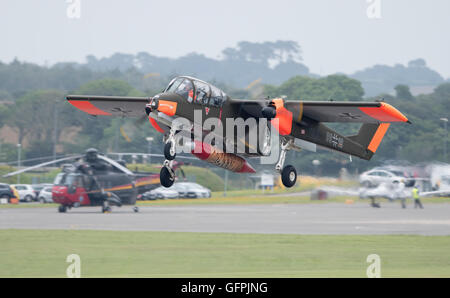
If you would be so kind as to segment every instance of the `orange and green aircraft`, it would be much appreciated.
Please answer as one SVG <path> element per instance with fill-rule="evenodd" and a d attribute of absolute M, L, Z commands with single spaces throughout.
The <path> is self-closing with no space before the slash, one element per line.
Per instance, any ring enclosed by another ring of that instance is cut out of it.
<path fill-rule="evenodd" d="M 65 98 L 74 106 L 85 112 L 96 116 L 147 117 L 154 128 L 164 134 L 164 154 L 166 159 L 160 173 L 160 181 L 163 186 L 169 187 L 174 183 L 175 179 L 172 163 L 181 147 L 188 146 L 190 152 L 200 159 L 234 172 L 245 173 L 255 171 L 245 158 L 271 156 L 276 148 L 275 168 L 281 175 L 283 184 L 287 187 L 292 187 L 297 181 L 297 170 L 291 165 L 284 166 L 286 153 L 290 150 L 298 150 L 302 149 L 315 151 L 317 147 L 333 150 L 363 159 L 370 160 L 377 150 L 391 123 L 396 122 L 410 122 L 399 110 L 384 102 L 356 102 L 288 100 L 281 98 L 254 100 L 231 99 L 225 92 L 207 82 L 188 76 L 180 76 L 173 79 L 164 91 L 152 97 L 132 97 L 69 95 Z M 358 134 L 344 136 L 326 125 L 328 123 L 362 123 Z M 178 142 L 182 135 L 192 142 Z"/>

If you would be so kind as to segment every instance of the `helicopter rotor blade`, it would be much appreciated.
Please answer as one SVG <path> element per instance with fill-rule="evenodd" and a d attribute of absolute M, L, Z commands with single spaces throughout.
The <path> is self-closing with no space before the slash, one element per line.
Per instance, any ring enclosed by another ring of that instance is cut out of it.
<path fill-rule="evenodd" d="M 71 156 L 55 160 L 38 164 L 33 166 L 29 167 L 23 169 L 8 173 L 2 176 L 4 178 L 13 176 L 19 174 L 42 167 L 58 163 L 63 161 L 80 158 L 83 156 L 81 155 L 74 155 L 76 156 Z"/>
<path fill-rule="evenodd" d="M 103 155 L 98 155 L 98 159 L 99 158 L 109 163 L 126 174 L 130 175 L 134 175 L 134 173 L 129 170 L 125 167 L 121 165 L 115 161 Z"/>

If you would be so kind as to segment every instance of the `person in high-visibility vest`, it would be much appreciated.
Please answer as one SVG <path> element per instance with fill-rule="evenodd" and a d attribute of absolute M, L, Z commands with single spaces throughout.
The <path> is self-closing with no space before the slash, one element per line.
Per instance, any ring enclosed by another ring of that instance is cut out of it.
<path fill-rule="evenodd" d="M 420 200 L 419 191 L 417 187 L 418 186 L 414 186 L 412 191 L 412 195 L 414 200 L 414 208 L 420 207 L 419 208 L 423 209 L 423 206 Z"/>

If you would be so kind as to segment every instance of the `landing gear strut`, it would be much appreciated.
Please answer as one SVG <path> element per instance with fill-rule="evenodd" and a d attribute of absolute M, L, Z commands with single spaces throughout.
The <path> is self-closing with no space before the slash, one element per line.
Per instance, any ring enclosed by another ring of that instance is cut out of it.
<path fill-rule="evenodd" d="M 276 171 L 278 171 L 281 175 L 282 182 L 285 187 L 289 188 L 295 185 L 297 178 L 297 173 L 295 168 L 291 165 L 284 166 L 285 159 L 287 151 L 289 151 L 293 146 L 293 140 L 282 140 L 281 143 L 281 148 L 280 157 L 278 162 L 275 167 Z"/>
<path fill-rule="evenodd" d="M 170 130 L 166 143 L 164 147 L 164 155 L 167 160 L 174 160 L 176 156 L 176 150 L 175 146 L 176 142 L 175 137 L 176 129 L 174 124 L 173 126 Z"/>
<path fill-rule="evenodd" d="M 102 207 L 102 213 L 111 213 L 112 210 L 110 206 L 109 205 L 108 201 L 105 200 Z"/>

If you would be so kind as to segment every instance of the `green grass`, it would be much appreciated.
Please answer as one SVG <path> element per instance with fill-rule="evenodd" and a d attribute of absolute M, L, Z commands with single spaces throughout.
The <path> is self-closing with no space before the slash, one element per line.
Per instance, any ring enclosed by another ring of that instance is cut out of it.
<path fill-rule="evenodd" d="M 237 234 L 215 233 L 130 232 L 109 231 L 34 230 L 0 230 L 0 277 L 64 277 L 67 268 L 66 257 L 74 253 L 81 257 L 81 277 L 365 277 L 367 266 L 366 259 L 369 254 L 378 254 L 381 258 L 381 277 L 450 277 L 450 256 L 447 251 L 450 246 L 450 237 L 432 236 L 371 236 L 293 235 Z"/>

